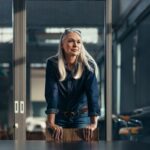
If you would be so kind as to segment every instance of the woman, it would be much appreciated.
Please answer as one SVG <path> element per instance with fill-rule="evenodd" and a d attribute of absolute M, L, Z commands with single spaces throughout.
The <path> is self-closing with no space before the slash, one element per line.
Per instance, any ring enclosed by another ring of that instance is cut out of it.
<path fill-rule="evenodd" d="M 63 128 L 84 128 L 84 139 L 89 141 L 92 137 L 92 132 L 96 129 L 97 125 L 97 117 L 100 114 L 98 100 L 99 96 L 98 91 L 98 87 L 96 75 L 98 74 L 98 69 L 96 63 L 89 53 L 85 49 L 82 41 L 81 32 L 78 30 L 70 29 L 66 29 L 64 33 L 62 34 L 57 54 L 47 60 L 46 75 L 45 96 L 47 104 L 47 108 L 46 112 L 47 116 L 48 127 L 53 130 L 53 135 L 55 140 L 59 140 L 62 139 L 63 132 Z"/>

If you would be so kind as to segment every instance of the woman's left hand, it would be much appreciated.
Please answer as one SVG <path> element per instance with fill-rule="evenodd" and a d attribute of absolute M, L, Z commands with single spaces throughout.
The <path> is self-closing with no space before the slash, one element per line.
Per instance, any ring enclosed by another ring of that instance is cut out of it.
<path fill-rule="evenodd" d="M 93 135 L 93 131 L 97 128 L 97 124 L 92 123 L 94 124 L 89 124 L 88 126 L 83 129 L 83 138 L 87 141 L 93 140 L 92 139 Z"/>

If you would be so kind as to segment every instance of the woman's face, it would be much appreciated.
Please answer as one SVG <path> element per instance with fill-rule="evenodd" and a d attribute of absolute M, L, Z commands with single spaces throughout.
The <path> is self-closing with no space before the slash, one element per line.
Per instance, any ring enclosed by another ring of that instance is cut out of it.
<path fill-rule="evenodd" d="M 62 47 L 64 51 L 64 54 L 67 56 L 78 56 L 80 54 L 81 50 L 82 43 L 81 38 L 78 34 L 74 32 L 71 32 L 66 35 L 64 37 L 62 41 Z"/>

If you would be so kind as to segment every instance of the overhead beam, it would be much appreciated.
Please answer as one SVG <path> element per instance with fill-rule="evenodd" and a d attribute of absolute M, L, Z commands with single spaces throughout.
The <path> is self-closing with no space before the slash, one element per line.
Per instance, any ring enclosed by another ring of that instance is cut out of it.
<path fill-rule="evenodd" d="M 53 1 L 46 1 L 43 0 L 39 1 L 26 1 L 27 5 L 27 27 L 30 28 L 35 28 L 54 27 L 61 27 L 80 26 L 91 27 L 104 26 L 104 1 Z M 12 12 L 11 5 L 11 1 L 9 4 L 9 0 L 1 0 L 5 2 L 1 3 L 0 4 L 0 19 L 1 17 L 0 26 L 3 27 L 11 27 L 12 25 L 11 21 L 12 19 L 12 15 L 11 10 Z"/>

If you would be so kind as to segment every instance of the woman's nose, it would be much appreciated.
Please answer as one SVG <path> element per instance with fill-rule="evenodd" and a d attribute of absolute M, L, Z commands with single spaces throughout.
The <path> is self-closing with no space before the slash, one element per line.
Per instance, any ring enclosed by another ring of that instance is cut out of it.
<path fill-rule="evenodd" d="M 73 46 L 77 46 L 77 42 L 74 42 Z"/>

